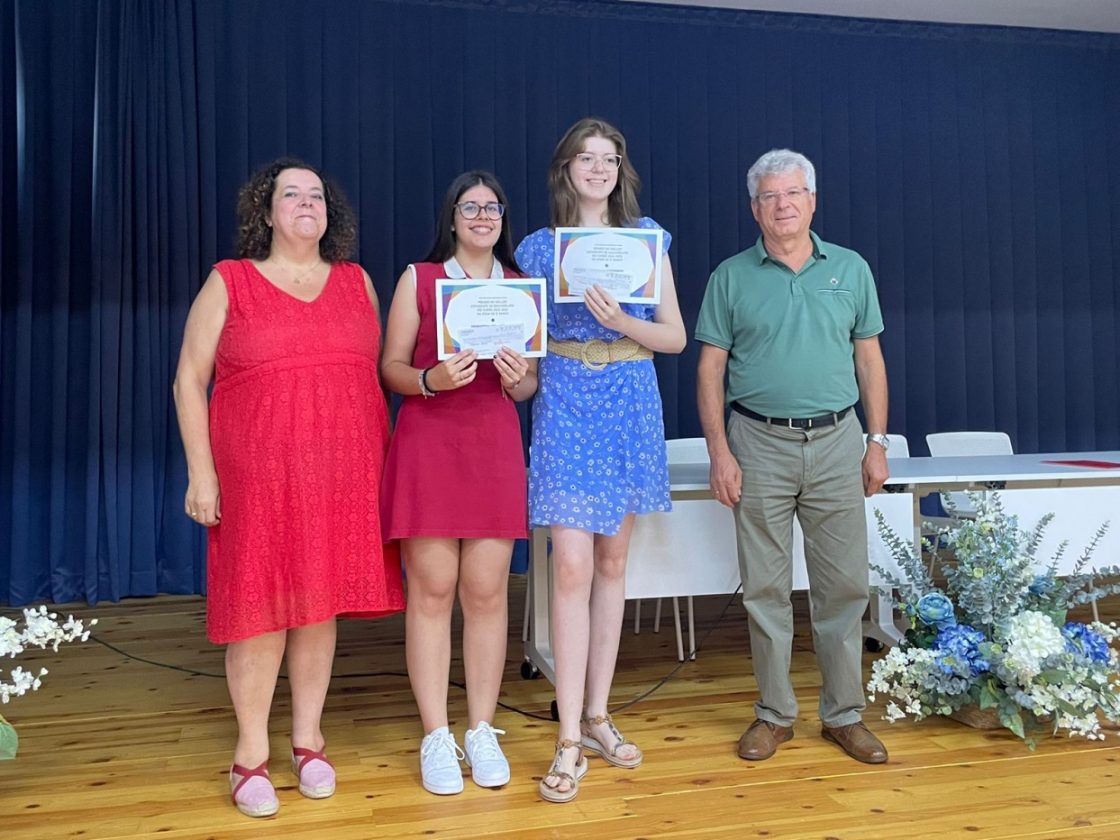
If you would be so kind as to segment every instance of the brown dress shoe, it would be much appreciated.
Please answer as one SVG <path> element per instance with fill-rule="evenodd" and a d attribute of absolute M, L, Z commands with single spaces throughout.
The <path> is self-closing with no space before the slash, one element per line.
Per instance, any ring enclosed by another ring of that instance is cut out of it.
<path fill-rule="evenodd" d="M 778 745 L 790 740 L 793 736 L 792 727 L 785 727 L 760 719 L 756 719 L 741 736 L 738 743 L 738 754 L 740 758 L 747 760 L 766 760 L 776 752 Z"/>
<path fill-rule="evenodd" d="M 837 744 L 851 757 L 861 762 L 872 764 L 885 763 L 888 759 L 887 750 L 879 739 L 867 729 L 864 723 L 861 721 L 850 725 L 838 727 L 823 726 L 821 734 L 824 738 Z"/>

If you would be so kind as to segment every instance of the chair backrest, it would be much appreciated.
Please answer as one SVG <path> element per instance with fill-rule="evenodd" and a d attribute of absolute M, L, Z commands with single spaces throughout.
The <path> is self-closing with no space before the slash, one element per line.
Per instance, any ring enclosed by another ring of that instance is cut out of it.
<path fill-rule="evenodd" d="M 887 452 L 887 456 L 888 460 L 904 458 L 909 458 L 910 454 L 908 442 L 907 438 L 903 435 L 899 434 L 887 434 L 889 445 Z M 865 441 L 865 451 L 867 445 Z"/>
<path fill-rule="evenodd" d="M 887 434 L 890 444 L 887 453 L 888 459 L 906 458 L 910 457 L 910 452 L 907 438 L 903 435 L 899 434 Z"/>
<path fill-rule="evenodd" d="M 1014 453 L 1010 438 L 1006 433 L 990 431 L 963 431 L 959 432 L 931 433 L 926 436 L 926 442 L 932 456 L 1009 455 Z M 948 493 L 952 503 L 960 514 L 970 516 L 975 514 L 975 507 L 964 492 Z"/>
<path fill-rule="evenodd" d="M 706 463 L 708 459 L 706 440 L 702 437 L 674 439 L 666 440 L 667 461 L 672 464 L 697 463 Z"/>
<path fill-rule="evenodd" d="M 963 431 L 926 434 L 926 440 L 931 456 L 1005 455 L 1014 453 L 1010 438 L 1006 433 L 990 431 Z"/>

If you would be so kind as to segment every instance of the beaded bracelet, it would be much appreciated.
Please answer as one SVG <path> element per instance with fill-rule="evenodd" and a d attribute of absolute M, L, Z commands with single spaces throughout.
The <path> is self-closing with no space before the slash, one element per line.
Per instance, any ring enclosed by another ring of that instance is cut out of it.
<path fill-rule="evenodd" d="M 421 395 L 426 399 L 435 396 L 437 392 L 432 391 L 428 385 L 426 378 L 427 374 L 431 368 L 426 368 L 421 370 L 418 376 L 418 383 Z"/>

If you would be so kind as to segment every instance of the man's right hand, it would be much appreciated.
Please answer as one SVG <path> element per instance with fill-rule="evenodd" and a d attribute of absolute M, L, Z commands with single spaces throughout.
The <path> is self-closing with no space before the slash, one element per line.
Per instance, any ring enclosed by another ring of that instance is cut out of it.
<path fill-rule="evenodd" d="M 720 454 L 711 457 L 710 474 L 710 485 L 715 499 L 725 506 L 731 508 L 735 507 L 740 500 L 742 484 L 742 474 L 741 469 L 737 461 L 730 451 L 726 451 Z"/>

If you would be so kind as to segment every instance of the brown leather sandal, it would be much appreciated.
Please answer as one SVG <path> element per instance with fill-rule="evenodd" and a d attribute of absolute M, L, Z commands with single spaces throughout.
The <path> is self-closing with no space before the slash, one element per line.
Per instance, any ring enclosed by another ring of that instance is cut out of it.
<path fill-rule="evenodd" d="M 626 769 L 632 769 L 637 767 L 643 762 L 643 754 L 636 744 L 624 738 L 614 724 L 610 714 L 589 716 L 584 715 L 581 721 L 581 745 L 587 751 L 598 755 L 612 765 Z M 616 740 L 613 746 L 609 747 L 591 732 L 590 726 L 597 725 L 607 724 L 612 734 Z M 634 747 L 637 754 L 630 758 L 623 758 L 618 755 L 619 749 L 628 745 Z"/>
<path fill-rule="evenodd" d="M 556 742 L 556 751 L 553 762 L 549 770 L 542 778 L 538 785 L 539 794 L 543 800 L 550 802 L 561 803 L 572 801 L 578 794 L 580 780 L 586 775 L 588 768 L 588 762 L 582 751 L 581 743 L 571 740 L 563 739 Z M 574 776 L 559 769 L 561 764 L 563 749 L 576 748 L 578 752 Z M 566 780 L 569 784 L 569 789 L 565 791 L 558 790 L 559 784 Z M 561 781 L 551 786 L 545 781 L 550 777 L 555 777 Z"/>

